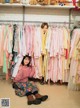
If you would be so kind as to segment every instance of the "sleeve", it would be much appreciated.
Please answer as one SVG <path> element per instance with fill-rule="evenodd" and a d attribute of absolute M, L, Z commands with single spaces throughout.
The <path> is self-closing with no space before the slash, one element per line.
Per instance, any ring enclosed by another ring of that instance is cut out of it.
<path fill-rule="evenodd" d="M 29 77 L 33 77 L 35 75 L 35 71 L 34 67 L 31 67 L 31 71 L 29 75 Z"/>
<path fill-rule="evenodd" d="M 16 77 L 17 74 L 22 60 L 24 58 L 20 55 L 18 55 L 18 61 L 15 66 L 13 72 L 12 77 Z"/>
<path fill-rule="evenodd" d="M 22 69 L 20 68 L 16 76 L 13 80 L 14 82 L 18 82 L 19 81 L 23 78 Z"/>

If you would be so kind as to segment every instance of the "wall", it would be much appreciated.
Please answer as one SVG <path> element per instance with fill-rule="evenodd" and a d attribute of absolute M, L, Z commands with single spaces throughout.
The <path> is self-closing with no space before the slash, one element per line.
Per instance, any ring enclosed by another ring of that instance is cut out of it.
<path fill-rule="evenodd" d="M 48 9 L 42 8 L 27 8 L 25 12 L 26 13 L 25 18 L 25 20 L 30 21 L 28 20 L 35 21 L 41 21 L 54 22 L 68 22 L 69 20 L 69 11 L 64 9 L 52 9 L 48 8 L 50 9 L 46 8 Z"/>
<path fill-rule="evenodd" d="M 56 9 L 52 8 L 53 9 L 49 8 L 37 8 L 31 7 L 33 8 L 27 7 L 25 9 L 25 14 L 24 19 L 27 21 L 40 21 L 45 22 L 43 21 L 50 22 L 69 22 L 69 9 L 63 9 L 65 8 L 61 9 L 60 8 Z M 16 20 L 21 21 L 23 20 L 23 7 L 4 7 L 0 6 L 0 20 L 13 20 L 18 21 Z M 72 16 L 71 17 L 73 21 L 76 17 L 77 18 L 80 19 L 80 11 L 74 11 L 76 12 L 72 11 Z"/>
<path fill-rule="evenodd" d="M 3 21 L 8 20 L 12 20 L 17 21 L 15 20 L 19 21 L 22 21 L 23 19 L 23 11 L 22 7 L 0 7 L 0 20 L 5 20 Z"/>
<path fill-rule="evenodd" d="M 75 24 L 73 25 L 77 25 L 77 21 L 79 21 L 79 28 L 80 26 L 80 9 L 79 11 L 73 10 L 72 10 L 71 14 L 72 12 L 71 17 L 71 21 Z"/>

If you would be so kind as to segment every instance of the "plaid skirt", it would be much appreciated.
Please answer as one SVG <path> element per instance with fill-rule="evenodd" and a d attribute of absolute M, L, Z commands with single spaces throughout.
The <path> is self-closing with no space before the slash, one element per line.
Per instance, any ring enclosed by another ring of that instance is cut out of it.
<path fill-rule="evenodd" d="M 21 97 L 26 95 L 27 93 L 31 92 L 32 93 L 36 91 L 38 91 L 38 89 L 35 83 L 31 81 L 27 81 L 29 82 L 19 82 L 15 83 L 17 87 L 16 89 L 15 87 L 15 94 Z"/>

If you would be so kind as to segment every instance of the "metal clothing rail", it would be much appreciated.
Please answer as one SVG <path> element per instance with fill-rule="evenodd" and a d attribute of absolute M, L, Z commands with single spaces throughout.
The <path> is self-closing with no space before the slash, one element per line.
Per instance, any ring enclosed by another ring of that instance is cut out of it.
<path fill-rule="evenodd" d="M 19 22 L 23 23 L 23 21 L 22 20 L 18 21 L 20 20 L 0 20 L 0 23 L 21 23 Z"/>
<path fill-rule="evenodd" d="M 0 20 L 0 23 L 24 23 L 22 22 L 27 23 L 39 23 L 37 24 L 41 23 L 46 22 L 49 24 L 72 24 L 74 23 L 64 22 L 54 22 L 42 21 L 28 21 L 16 20 Z"/>

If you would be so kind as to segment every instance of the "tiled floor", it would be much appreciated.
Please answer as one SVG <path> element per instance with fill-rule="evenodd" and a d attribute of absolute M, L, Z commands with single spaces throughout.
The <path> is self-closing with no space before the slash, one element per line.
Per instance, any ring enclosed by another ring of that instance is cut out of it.
<path fill-rule="evenodd" d="M 19 97 L 15 95 L 14 90 L 12 87 L 10 82 L 9 81 L 1 80 L 0 81 L 0 98 L 10 98 L 10 108 L 80 108 L 80 91 L 70 91 L 66 88 L 68 87 L 64 85 L 59 86 L 61 85 L 40 85 L 38 82 L 37 84 L 40 90 L 40 93 L 43 94 L 47 94 L 49 97 L 47 101 L 43 102 L 39 105 L 27 105 L 27 101 L 26 97 Z"/>

